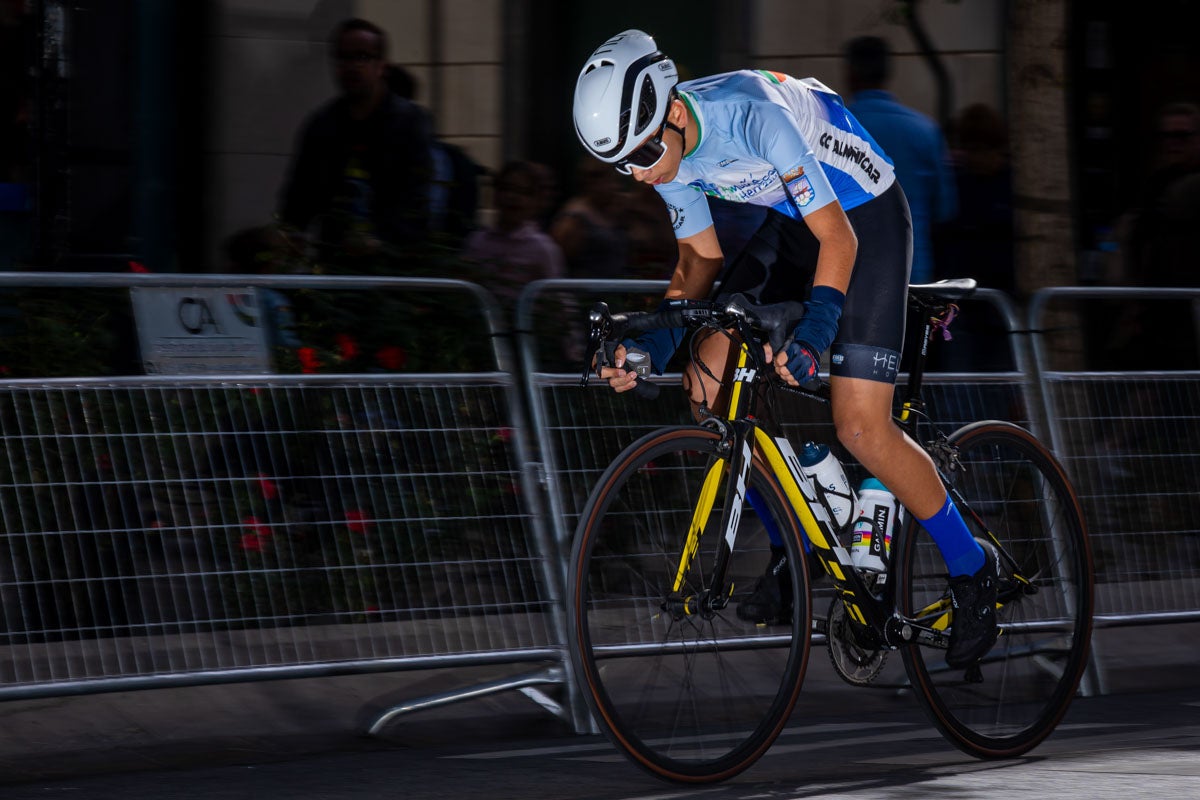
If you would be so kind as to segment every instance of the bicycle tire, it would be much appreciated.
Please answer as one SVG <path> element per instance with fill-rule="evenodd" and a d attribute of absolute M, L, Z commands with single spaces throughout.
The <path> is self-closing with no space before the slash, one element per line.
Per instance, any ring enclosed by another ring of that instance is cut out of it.
<path fill-rule="evenodd" d="M 1093 612 L 1093 577 L 1091 551 L 1078 499 L 1060 463 L 1031 433 L 1007 422 L 986 421 L 965 426 L 949 437 L 963 467 L 943 474 L 967 503 L 961 512 L 976 536 L 983 536 L 972 515 L 980 517 L 1033 588 L 998 604 L 997 618 L 1003 634 L 978 666 L 978 673 L 946 666 L 943 649 L 921 646 L 903 648 L 906 673 L 932 722 L 960 750 L 980 758 L 1017 757 L 1036 746 L 1055 729 L 1073 699 L 1087 663 Z M 944 563 L 932 540 L 911 520 L 903 543 L 898 592 L 902 612 L 911 617 L 944 595 L 947 583 Z M 1012 567 L 1001 563 L 1001 593 Z"/>
<path fill-rule="evenodd" d="M 609 466 L 596 485 L 579 521 L 569 570 L 569 643 L 576 677 L 597 724 L 620 750 L 648 772 L 672 782 L 703 783 L 728 779 L 752 765 L 779 735 L 795 706 L 807 664 L 811 627 L 808 584 L 798 525 L 770 471 L 755 461 L 748 479 L 768 501 L 769 513 L 783 531 L 793 611 L 788 624 L 764 626 L 736 618 L 736 608 L 747 597 L 769 561 L 769 542 L 763 524 L 746 502 L 728 564 L 729 603 L 721 610 L 678 617 L 662 607 L 672 588 L 702 482 L 713 464 L 725 464 L 718 434 L 701 426 L 657 430 L 632 444 Z M 729 482 L 721 478 L 709 522 L 684 583 L 684 593 L 696 590 L 709 575 L 722 537 L 717 529 Z"/>

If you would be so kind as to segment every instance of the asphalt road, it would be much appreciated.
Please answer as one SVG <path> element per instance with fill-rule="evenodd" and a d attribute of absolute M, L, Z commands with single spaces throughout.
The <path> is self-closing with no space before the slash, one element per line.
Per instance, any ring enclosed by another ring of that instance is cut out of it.
<path fill-rule="evenodd" d="M 10 800 L 57 797 L 186 800 L 194 798 L 521 798 L 525 800 L 659 800 L 698 797 L 720 800 L 769 800 L 798 798 L 992 798 L 1016 795 L 1062 799 L 1200 798 L 1200 686 L 1077 699 L 1056 733 L 1026 758 L 985 763 L 961 754 L 940 738 L 909 695 L 891 690 L 840 689 L 814 664 L 793 721 L 766 757 L 741 776 L 718 786 L 688 787 L 667 784 L 638 770 L 601 737 L 577 736 L 517 692 L 400 717 L 379 737 L 364 737 L 362 724 L 388 700 L 379 696 L 351 710 L 361 693 L 381 690 L 395 677 L 214 687 L 0 704 L 0 797 Z M 284 712 L 292 716 L 286 727 L 267 718 Z M 394 691 L 412 694 L 412 680 Z M 341 717 L 316 699 L 345 710 Z"/>

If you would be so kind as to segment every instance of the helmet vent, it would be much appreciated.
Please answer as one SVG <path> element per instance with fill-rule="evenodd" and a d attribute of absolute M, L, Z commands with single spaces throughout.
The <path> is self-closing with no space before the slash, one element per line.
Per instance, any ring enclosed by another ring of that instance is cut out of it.
<path fill-rule="evenodd" d="M 649 75 L 645 75 L 643 79 L 641 90 L 639 94 L 636 123 L 634 130 L 635 137 L 642 134 L 651 123 L 655 122 L 654 117 L 657 107 L 657 91 Z"/>

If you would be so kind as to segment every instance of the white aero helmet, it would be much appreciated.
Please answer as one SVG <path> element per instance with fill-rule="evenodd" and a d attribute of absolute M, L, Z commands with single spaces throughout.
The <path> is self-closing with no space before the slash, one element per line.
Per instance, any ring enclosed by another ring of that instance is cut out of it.
<path fill-rule="evenodd" d="M 654 39 L 640 30 L 631 29 L 612 37 L 590 55 L 577 80 L 574 97 L 573 113 L 576 132 L 585 148 L 598 159 L 628 173 L 630 165 L 644 169 L 657 163 L 663 152 L 661 135 L 678 75 L 674 62 L 658 50 Z"/>

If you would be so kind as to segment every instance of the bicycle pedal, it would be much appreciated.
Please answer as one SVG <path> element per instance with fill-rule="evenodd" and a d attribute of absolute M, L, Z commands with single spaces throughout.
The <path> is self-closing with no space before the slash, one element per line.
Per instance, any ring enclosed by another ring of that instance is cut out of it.
<path fill-rule="evenodd" d="M 983 678 L 981 666 L 979 662 L 974 662 L 966 667 L 964 674 L 964 680 L 966 683 L 975 684 L 983 683 Z"/>

